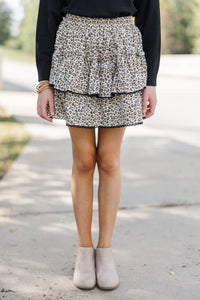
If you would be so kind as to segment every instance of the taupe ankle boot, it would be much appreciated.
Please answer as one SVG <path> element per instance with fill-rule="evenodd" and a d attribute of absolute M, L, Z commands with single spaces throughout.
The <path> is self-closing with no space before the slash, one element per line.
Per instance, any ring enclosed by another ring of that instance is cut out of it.
<path fill-rule="evenodd" d="M 115 265 L 112 252 L 112 248 L 110 247 L 108 248 L 96 248 L 96 255 L 95 253 L 96 261 L 96 268 L 97 284 L 99 288 L 104 289 L 112 289 L 116 288 L 119 284 L 119 278 Z"/>
<path fill-rule="evenodd" d="M 84 289 L 91 289 L 95 287 L 96 283 L 95 262 L 94 251 L 95 251 L 94 247 L 79 247 L 78 245 L 77 251 L 77 255 L 75 264 L 75 268 L 73 276 L 73 283 L 74 283 L 76 287 Z"/>

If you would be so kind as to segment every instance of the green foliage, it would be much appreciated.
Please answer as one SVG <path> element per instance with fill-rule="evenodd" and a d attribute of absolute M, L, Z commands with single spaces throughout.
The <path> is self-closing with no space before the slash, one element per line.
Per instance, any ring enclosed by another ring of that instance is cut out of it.
<path fill-rule="evenodd" d="M 2 50 L 3 53 L 3 57 L 13 60 L 12 59 L 14 60 L 31 63 L 35 63 L 35 57 L 32 53 L 31 55 L 29 54 L 24 53 L 21 49 L 14 48 L 10 48 L 12 47 L 6 43 L 5 45 L 1 45 L 0 50 Z"/>
<path fill-rule="evenodd" d="M 200 0 L 195 1 L 197 2 L 197 7 L 194 13 L 194 18 L 193 23 L 194 21 L 194 26 L 193 30 L 195 31 L 195 36 L 196 36 L 193 44 L 192 53 L 195 54 L 200 54 Z"/>
<path fill-rule="evenodd" d="M 10 36 L 10 32 L 11 18 L 11 12 L 6 5 L 5 2 L 0 0 L 0 44 L 4 44 L 6 40 L 8 40 Z"/>
<path fill-rule="evenodd" d="M 30 139 L 31 138 L 31 134 L 24 128 L 24 125 L 18 122 L 10 116 L 6 114 L 6 113 L 2 107 L 0 105 L 0 133 L 1 131 L 0 140 L 0 180 L 11 166 L 13 162 L 20 153 L 21 152 L 23 148 Z"/>
<path fill-rule="evenodd" d="M 19 37 L 18 37 L 22 47 L 22 49 L 25 53 L 30 54 L 34 54 L 35 46 L 35 34 L 36 28 L 37 14 L 38 10 L 39 0 L 30 0 L 29 2 L 25 2 L 24 4 L 25 10 L 25 17 L 22 22 L 20 26 L 20 33 Z"/>
<path fill-rule="evenodd" d="M 192 0 L 188 1 L 184 0 L 161 0 L 162 39 L 162 53 L 183 54 L 198 53 L 198 49 L 200 26 L 200 0 Z"/>
<path fill-rule="evenodd" d="M 9 48 L 13 49 L 17 49 L 18 50 L 22 49 L 22 43 L 18 37 L 11 37 L 10 39 L 6 41 L 4 45 Z"/>

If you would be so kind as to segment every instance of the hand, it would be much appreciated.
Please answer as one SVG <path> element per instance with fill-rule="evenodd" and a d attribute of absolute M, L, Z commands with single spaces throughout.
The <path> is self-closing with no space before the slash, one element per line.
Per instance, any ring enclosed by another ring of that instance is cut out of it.
<path fill-rule="evenodd" d="M 39 93 L 38 97 L 37 106 L 37 112 L 39 116 L 49 121 L 50 122 L 52 122 L 52 117 L 49 117 L 47 114 L 47 105 L 49 105 L 49 110 L 51 115 L 54 115 L 54 107 L 53 90 L 50 88 L 48 88 Z"/>
<path fill-rule="evenodd" d="M 154 114 L 156 105 L 157 104 L 156 87 L 154 86 L 146 86 L 143 93 L 143 101 L 142 112 L 145 113 L 145 117 L 148 118 Z"/>

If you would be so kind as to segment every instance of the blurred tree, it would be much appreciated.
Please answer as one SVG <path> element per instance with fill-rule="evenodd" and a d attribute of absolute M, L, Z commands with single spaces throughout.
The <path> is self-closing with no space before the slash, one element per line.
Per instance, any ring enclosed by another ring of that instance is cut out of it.
<path fill-rule="evenodd" d="M 10 28 L 12 19 L 11 18 L 11 11 L 7 6 L 4 1 L 2 1 L 0 0 L 0 44 L 4 44 L 6 40 L 8 40 L 10 36 Z"/>
<path fill-rule="evenodd" d="M 34 54 L 35 48 L 35 32 L 36 28 L 37 14 L 39 2 L 39 0 L 22 0 L 21 2 L 24 6 L 25 17 L 24 18 L 20 25 L 20 30 L 19 39 L 21 43 L 23 51 L 29 54 Z"/>
<path fill-rule="evenodd" d="M 200 54 L 200 0 L 197 0 L 197 7 L 194 12 L 194 28 L 192 28 L 194 29 L 190 28 L 195 31 L 195 38 L 192 50 L 193 55 L 194 54 Z"/>
<path fill-rule="evenodd" d="M 200 12 L 200 0 L 189 0 L 191 1 L 183 0 L 160 0 L 161 6 L 161 16 L 162 38 L 162 53 L 183 54 L 198 53 L 198 46 L 200 27 L 200 18 L 199 20 Z"/>
<path fill-rule="evenodd" d="M 166 53 L 167 51 L 167 42 L 168 28 L 167 24 L 168 25 L 170 21 L 169 19 L 168 4 L 168 0 L 160 0 L 160 4 L 161 20 L 161 43 L 162 41 L 161 48 L 161 53 Z"/>

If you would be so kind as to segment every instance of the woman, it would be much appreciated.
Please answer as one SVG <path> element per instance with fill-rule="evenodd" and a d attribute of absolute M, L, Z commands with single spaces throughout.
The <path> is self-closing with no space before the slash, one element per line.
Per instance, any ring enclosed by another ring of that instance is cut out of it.
<path fill-rule="evenodd" d="M 120 176 L 120 149 L 126 126 L 132 126 L 143 124 L 143 119 L 148 118 L 154 114 L 157 100 L 156 93 L 156 82 L 160 59 L 160 15 L 159 0 L 50 0 L 40 0 L 36 33 L 36 61 L 38 72 L 38 83 L 37 88 L 38 96 L 37 111 L 39 116 L 51 122 L 53 118 L 64 119 L 69 129 L 72 143 L 73 161 L 71 189 L 73 206 L 79 239 L 73 281 L 78 288 L 91 289 L 96 285 L 103 289 L 115 289 L 119 284 L 119 276 L 117 272 L 112 254 L 111 241 L 120 198 L 121 181 Z M 93 176 L 96 163 L 98 167 L 99 175 L 98 201 L 99 209 L 99 237 L 96 249 L 93 244 L 91 234 L 93 191 Z M 98 128 L 98 142 L 95 146 L 95 128 Z M 131 20 L 135 16 L 135 25 Z"/>

